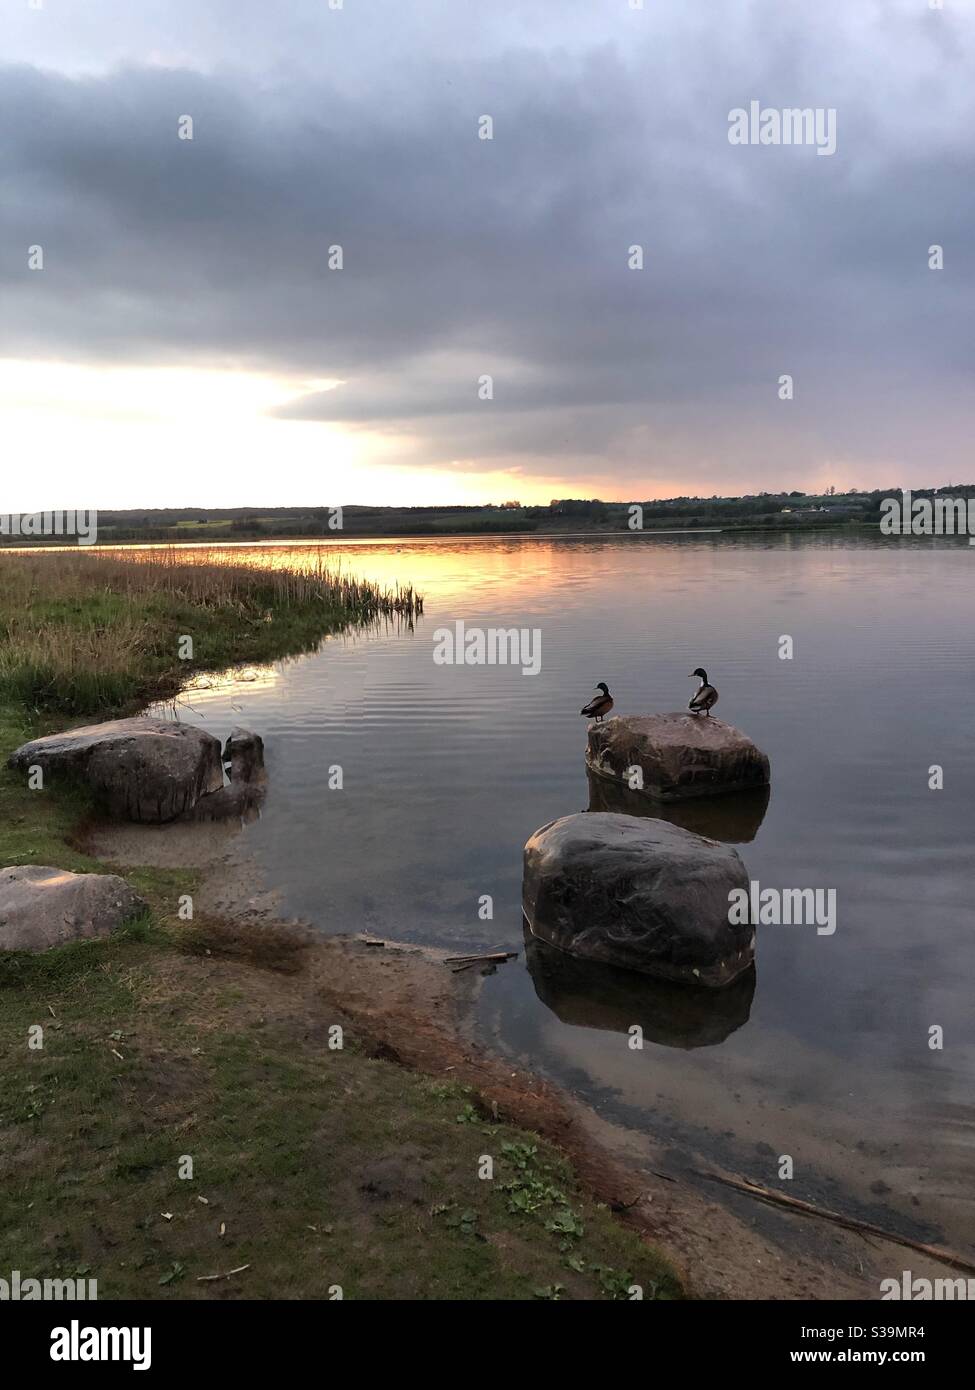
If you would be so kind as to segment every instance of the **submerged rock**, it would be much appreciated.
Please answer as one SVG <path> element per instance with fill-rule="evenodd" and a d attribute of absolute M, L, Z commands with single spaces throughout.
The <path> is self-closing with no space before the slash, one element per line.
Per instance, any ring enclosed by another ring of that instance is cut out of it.
<path fill-rule="evenodd" d="M 87 726 L 37 739 L 19 747 L 9 758 L 8 766 L 23 771 L 35 765 L 54 777 L 72 775 L 86 781 L 111 817 L 149 823 L 168 822 L 189 811 L 201 797 L 222 788 L 224 780 L 219 739 L 194 726 L 163 720 L 136 717 Z"/>
<path fill-rule="evenodd" d="M 79 874 L 48 866 L 28 865 L 0 869 L 0 950 L 41 951 L 70 941 L 107 936 L 124 922 L 144 910 L 145 905 L 123 879 L 115 875 Z"/>
<path fill-rule="evenodd" d="M 576 956 L 675 981 L 712 987 L 725 986 L 751 966 L 754 958 L 754 928 L 729 922 L 729 894 L 733 888 L 748 890 L 748 874 L 734 849 L 657 819 L 640 819 L 621 814 L 584 812 L 563 817 L 537 830 L 524 847 L 523 912 L 534 935 Z"/>
<path fill-rule="evenodd" d="M 770 777 L 769 759 L 744 733 L 716 718 L 685 713 L 669 713 L 656 715 L 619 717 L 588 727 L 587 765 L 598 776 L 630 785 L 634 768 L 639 768 L 644 794 L 666 801 L 736 792 L 766 786 Z"/>

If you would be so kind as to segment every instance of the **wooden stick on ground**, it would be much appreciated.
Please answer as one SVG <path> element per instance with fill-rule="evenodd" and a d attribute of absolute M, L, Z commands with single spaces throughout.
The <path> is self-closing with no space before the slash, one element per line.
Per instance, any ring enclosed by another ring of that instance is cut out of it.
<path fill-rule="evenodd" d="M 484 962 L 502 962 L 517 957 L 518 952 L 498 952 L 482 954 L 462 955 L 445 958 L 444 964 L 451 964 L 463 962 L 472 964 Z"/>
<path fill-rule="evenodd" d="M 955 1268 L 975 1273 L 975 1261 L 940 1247 L 926 1244 L 884 1229 L 869 1222 L 846 1216 L 745 1180 L 729 1178 L 713 1173 L 694 1170 L 697 1176 L 713 1181 L 760 1200 L 793 1210 L 800 1214 L 817 1217 L 860 1234 L 866 1233 L 911 1249 Z"/>
<path fill-rule="evenodd" d="M 219 1273 L 205 1276 L 197 1276 L 197 1282 L 209 1282 L 228 1278 L 233 1275 L 243 1272 L 251 1267 L 250 1264 L 246 1264 L 223 1273 Z"/>

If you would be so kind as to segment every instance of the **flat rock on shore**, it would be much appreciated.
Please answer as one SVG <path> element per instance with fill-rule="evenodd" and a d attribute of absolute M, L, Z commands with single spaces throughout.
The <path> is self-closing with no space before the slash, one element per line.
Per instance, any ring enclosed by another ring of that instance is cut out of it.
<path fill-rule="evenodd" d="M 78 874 L 51 866 L 27 865 L 0 869 L 0 950 L 21 950 L 37 952 L 72 941 L 107 936 L 124 922 L 139 913 L 146 906 L 124 880 L 116 875 Z"/>
<path fill-rule="evenodd" d="M 8 766 L 23 771 L 39 765 L 46 776 L 73 775 L 89 783 L 110 817 L 148 823 L 168 822 L 191 810 L 200 798 L 223 787 L 224 779 L 220 741 L 207 732 L 190 725 L 170 721 L 136 717 L 87 726 L 39 738 L 21 746 L 9 757 Z"/>

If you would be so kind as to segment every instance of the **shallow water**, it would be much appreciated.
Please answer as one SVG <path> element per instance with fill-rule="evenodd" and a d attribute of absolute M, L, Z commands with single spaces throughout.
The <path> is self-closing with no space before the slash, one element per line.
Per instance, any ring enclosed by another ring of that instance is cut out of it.
<path fill-rule="evenodd" d="M 972 1199 L 975 930 L 971 899 L 972 620 L 975 615 L 975 555 L 963 541 L 850 540 L 831 535 L 627 537 L 359 542 L 340 547 L 346 569 L 383 582 L 413 582 L 426 596 L 425 614 L 413 631 L 392 628 L 328 639 L 318 653 L 187 694 L 180 717 L 199 718 L 221 738 L 238 722 L 265 736 L 272 790 L 263 816 L 246 838 L 289 910 L 328 932 L 361 932 L 465 949 L 511 948 L 522 954 L 483 981 L 478 1028 L 519 1060 L 580 1092 L 607 1116 L 667 1143 L 676 1167 L 710 1155 L 760 1182 L 776 1184 L 780 1154 L 795 1160 L 795 1191 L 964 1248 L 975 1243 Z M 750 875 L 764 886 L 835 888 L 838 929 L 829 937 L 808 926 L 759 928 L 756 976 L 722 995 L 689 993 L 523 949 L 520 895 L 522 845 L 534 828 L 589 805 L 582 706 L 599 680 L 610 684 L 619 714 L 684 708 L 694 686 L 686 674 L 702 664 L 720 691 L 719 716 L 745 730 L 772 758 L 772 793 L 767 807 L 695 808 L 697 830 L 737 841 Z M 534 677 L 512 666 L 444 666 L 433 663 L 434 632 L 460 618 L 467 625 L 539 629 L 542 664 Z M 628 1048 L 626 1029 L 635 1022 L 646 1029 L 643 1051 Z M 944 768 L 944 790 L 929 790 L 929 767 Z M 782 635 L 794 640 L 794 659 L 778 658 Z M 482 895 L 493 898 L 493 920 L 477 915 Z M 943 1050 L 928 1047 L 934 1025 L 944 1029 Z"/>

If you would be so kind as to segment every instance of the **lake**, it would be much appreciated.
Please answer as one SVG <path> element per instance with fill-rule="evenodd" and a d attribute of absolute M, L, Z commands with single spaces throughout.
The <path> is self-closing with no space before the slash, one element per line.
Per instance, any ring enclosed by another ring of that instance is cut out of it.
<path fill-rule="evenodd" d="M 262 733 L 272 787 L 262 819 L 246 830 L 246 842 L 287 909 L 327 933 L 361 933 L 464 950 L 513 949 L 521 954 L 482 981 L 475 1027 L 494 1046 L 587 1099 L 607 1119 L 665 1144 L 675 1172 L 711 1158 L 760 1183 L 777 1186 L 779 1155 L 794 1159 L 793 1193 L 959 1249 L 975 1244 L 972 1198 L 975 930 L 971 901 L 972 790 L 975 555 L 965 542 L 792 535 L 724 535 L 358 541 L 325 548 L 349 571 L 384 583 L 411 582 L 425 595 L 425 613 L 413 629 L 389 627 L 327 639 L 316 653 L 189 692 L 181 710 L 223 738 L 237 722 Z M 726 992 L 700 993 L 584 966 L 535 947 L 526 962 L 520 902 L 522 844 L 539 825 L 590 806 L 582 706 L 605 680 L 621 714 L 685 709 L 700 665 L 721 692 L 717 715 L 745 731 L 772 759 L 769 805 L 695 805 L 693 828 L 735 842 L 751 877 L 764 886 L 836 889 L 837 931 L 821 936 L 812 926 L 759 927 L 755 974 Z M 435 632 L 455 623 L 538 629 L 540 667 L 436 665 Z M 630 1024 L 644 1026 L 644 1050 L 628 1047 Z M 932 766 L 943 767 L 943 790 L 929 787 Z M 792 637 L 793 659 L 779 658 L 781 637 Z M 277 547 L 265 554 L 294 560 L 297 547 Z M 493 901 L 493 919 L 478 916 L 485 895 Z M 929 1047 L 932 1028 L 943 1029 L 943 1048 Z"/>

